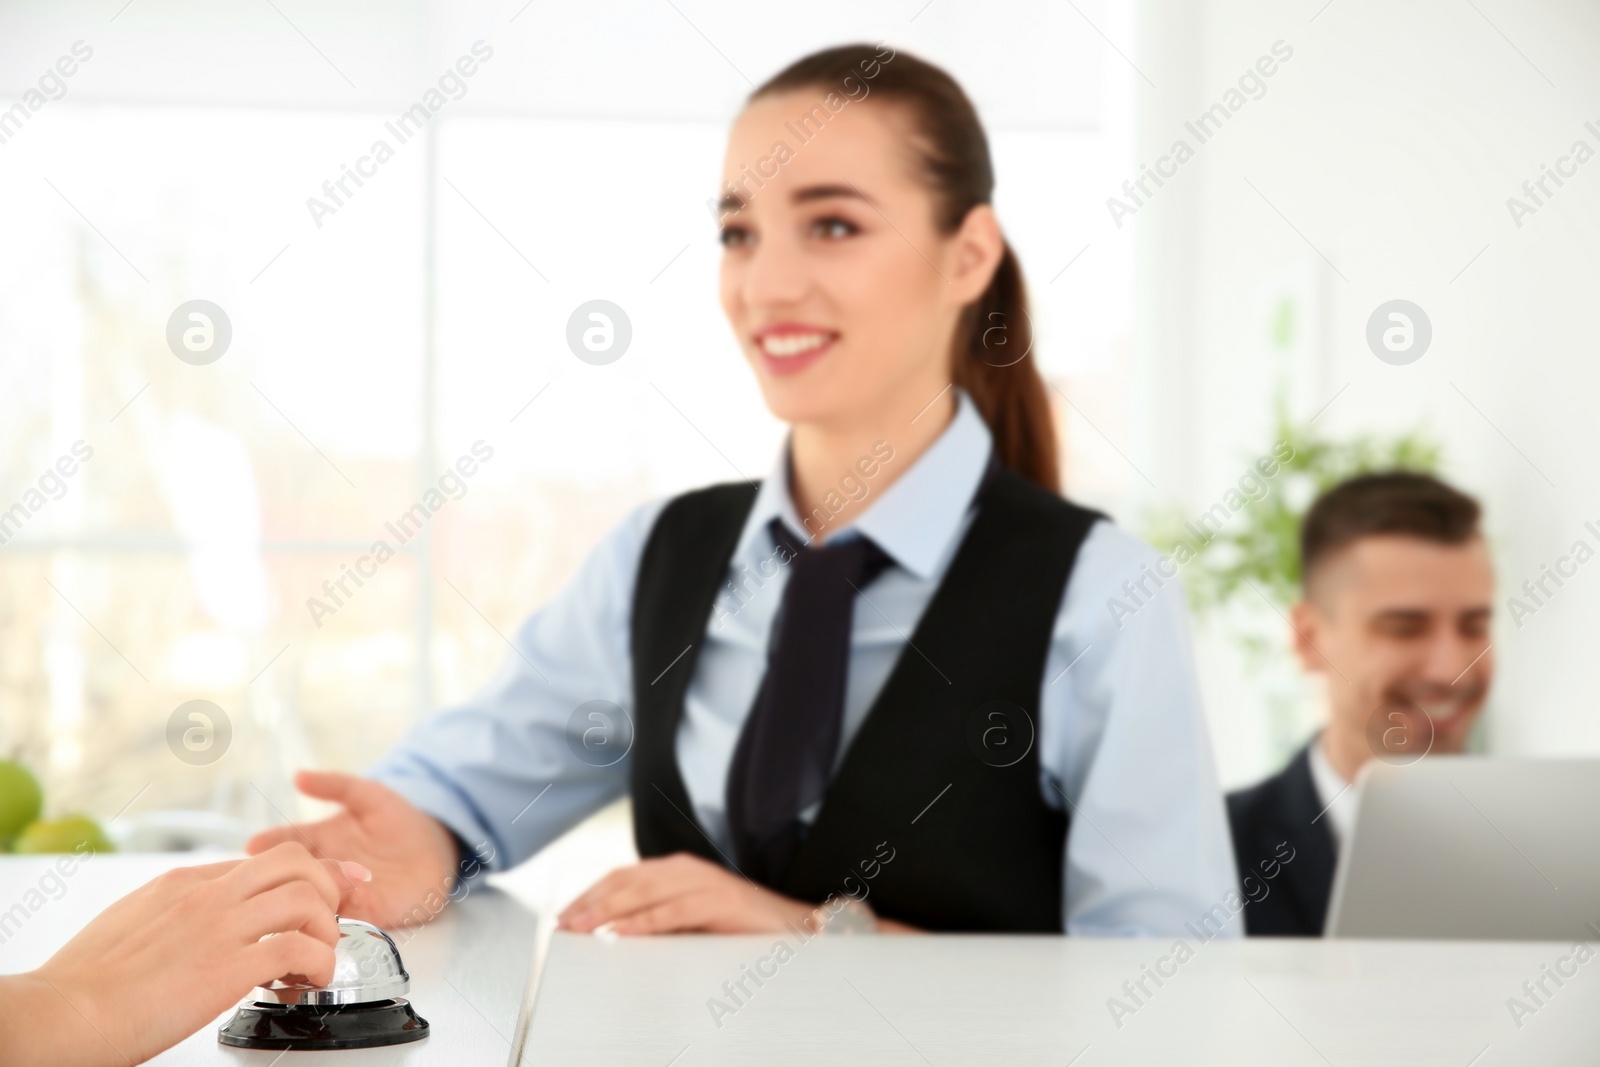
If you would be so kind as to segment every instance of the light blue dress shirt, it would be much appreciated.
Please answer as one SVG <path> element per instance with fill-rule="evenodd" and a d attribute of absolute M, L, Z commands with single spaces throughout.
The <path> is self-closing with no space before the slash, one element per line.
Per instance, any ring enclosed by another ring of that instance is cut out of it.
<path fill-rule="evenodd" d="M 1036 726 L 1042 799 L 1072 815 L 1064 857 L 1063 924 L 1069 934 L 1186 936 L 1202 915 L 1225 916 L 1237 894 L 1231 843 L 1197 685 L 1185 603 L 1178 583 L 1170 580 L 1130 616 L 1125 582 L 1146 580 L 1158 557 L 1150 547 L 1107 520 L 1095 523 L 1081 548 L 1052 633 Z M 503 669 L 475 698 L 419 722 L 369 773 L 448 826 L 499 871 L 521 862 L 591 813 L 627 791 L 633 697 L 629 628 L 634 585 L 644 545 L 665 499 L 640 506 L 604 538 L 561 592 L 519 626 Z M 974 517 L 971 503 L 991 450 L 991 435 L 969 396 L 957 389 L 958 413 L 937 440 L 884 490 L 856 474 L 867 495 L 848 509 L 853 529 L 872 538 L 895 561 L 855 601 L 840 758 L 907 643 Z M 787 490 L 787 448 L 761 486 L 730 563 L 729 578 L 707 623 L 676 740 L 676 756 L 697 819 L 716 847 L 731 855 L 723 788 L 733 751 L 764 672 L 769 631 L 779 607 L 787 568 L 775 565 L 769 520 L 779 516 L 802 541 L 808 537 Z M 598 758 L 582 736 L 594 721 L 576 709 L 595 700 L 623 709 L 610 758 Z M 1223 932 L 1237 936 L 1242 924 L 1235 912 Z M 1114 617 L 1108 602 L 1115 596 L 1124 607 Z M 876 478 L 902 460 L 890 458 Z"/>

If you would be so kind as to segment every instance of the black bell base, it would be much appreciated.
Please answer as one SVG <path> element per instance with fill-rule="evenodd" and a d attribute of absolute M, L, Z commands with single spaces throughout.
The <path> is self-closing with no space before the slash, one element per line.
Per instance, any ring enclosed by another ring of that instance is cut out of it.
<path fill-rule="evenodd" d="M 223 1046 L 260 1050 L 298 1050 L 311 1051 L 371 1048 L 416 1041 L 428 1037 L 429 1023 L 416 1014 L 403 997 L 370 1003 L 330 1007 L 319 1007 L 257 1003 L 243 1005 L 219 1032 L 218 1040 Z"/>

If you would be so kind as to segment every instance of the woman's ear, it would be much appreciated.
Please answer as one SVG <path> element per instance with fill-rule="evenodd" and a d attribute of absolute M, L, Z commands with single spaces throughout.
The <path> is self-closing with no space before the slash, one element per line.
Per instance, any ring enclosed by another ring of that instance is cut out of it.
<path fill-rule="evenodd" d="M 996 214 L 990 204 L 977 204 L 970 209 L 949 245 L 949 266 L 945 272 L 950 281 L 949 294 L 953 303 L 963 306 L 977 299 L 986 291 L 1003 256 L 1005 245 Z"/>

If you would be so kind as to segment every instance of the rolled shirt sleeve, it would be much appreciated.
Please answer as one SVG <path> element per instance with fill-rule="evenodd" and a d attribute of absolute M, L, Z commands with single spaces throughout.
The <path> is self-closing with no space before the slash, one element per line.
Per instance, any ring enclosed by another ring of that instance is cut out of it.
<path fill-rule="evenodd" d="M 632 592 L 643 546 L 665 499 L 637 507 L 595 547 L 577 572 L 556 595 L 515 629 L 502 667 L 483 689 L 464 703 L 442 709 L 420 722 L 366 774 L 394 789 L 451 830 L 486 870 L 497 871 L 516 866 L 594 811 L 625 792 L 633 733 L 629 627 Z"/>

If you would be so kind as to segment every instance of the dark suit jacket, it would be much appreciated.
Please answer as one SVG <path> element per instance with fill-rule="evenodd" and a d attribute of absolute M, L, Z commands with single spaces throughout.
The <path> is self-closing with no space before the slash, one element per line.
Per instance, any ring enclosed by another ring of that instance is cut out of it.
<path fill-rule="evenodd" d="M 1282 772 L 1251 787 L 1229 794 L 1226 800 L 1236 862 L 1247 903 L 1244 908 L 1247 935 L 1321 936 L 1329 901 L 1337 851 L 1327 820 L 1309 768 L 1309 745 L 1301 749 Z"/>

